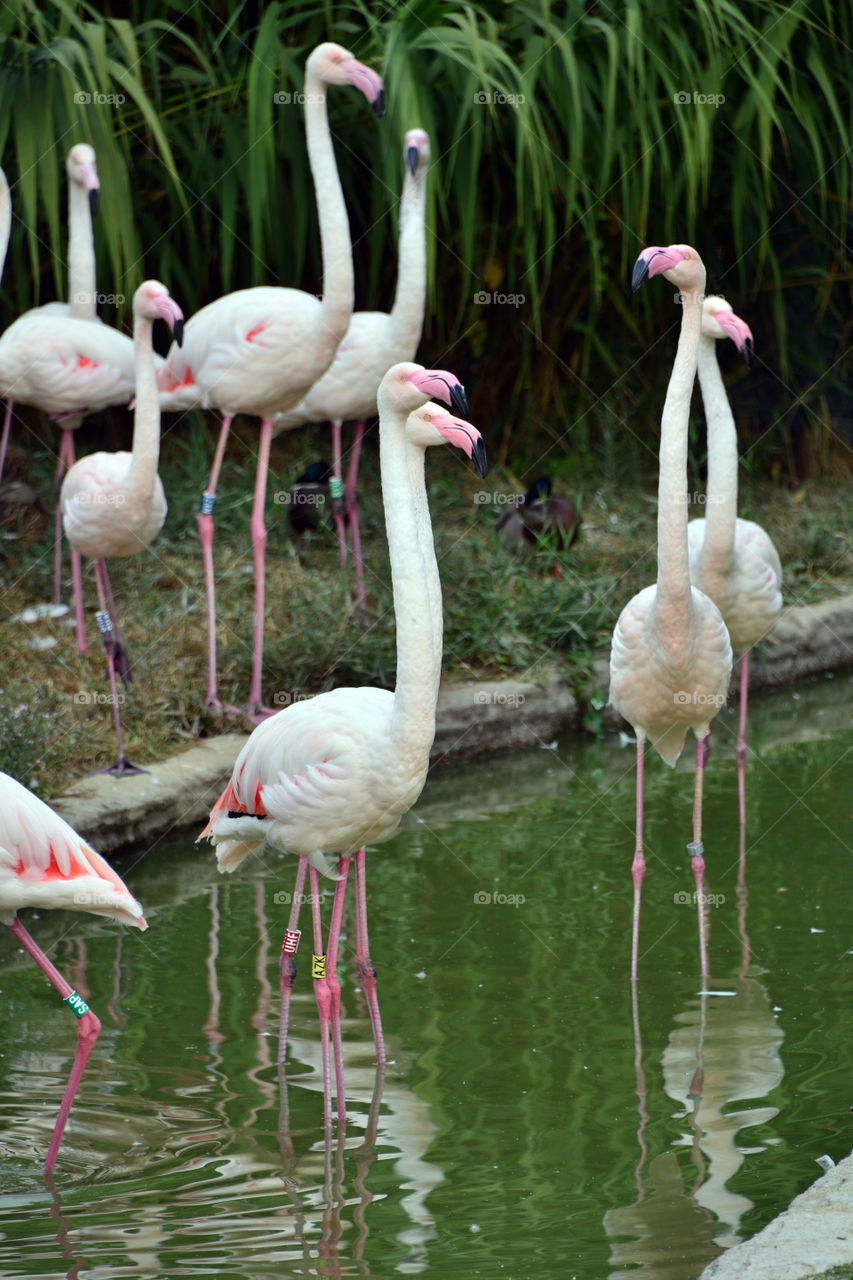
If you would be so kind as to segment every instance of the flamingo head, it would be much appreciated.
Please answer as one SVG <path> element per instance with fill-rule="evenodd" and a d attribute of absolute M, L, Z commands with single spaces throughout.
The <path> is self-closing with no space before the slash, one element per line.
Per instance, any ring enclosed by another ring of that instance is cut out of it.
<path fill-rule="evenodd" d="M 682 292 L 693 293 L 704 289 L 705 268 L 697 251 L 690 246 L 682 244 L 675 244 L 665 247 L 653 246 L 644 249 L 635 263 L 632 275 L 632 289 L 636 292 L 646 279 L 661 274 Z"/>
<path fill-rule="evenodd" d="M 452 415 L 432 401 L 410 413 L 406 423 L 406 436 L 410 442 L 423 448 L 447 442 L 461 449 L 473 462 L 480 476 L 485 477 L 488 467 L 485 445 L 479 430 L 468 422 Z"/>
<path fill-rule="evenodd" d="M 426 369 L 414 363 L 409 362 L 395 365 L 387 372 L 380 385 L 380 396 L 401 411 L 412 412 L 433 397 L 440 400 L 458 414 L 465 414 L 469 412 L 464 388 L 457 377 L 446 370 Z"/>
<path fill-rule="evenodd" d="M 330 85 L 352 85 L 361 91 L 378 116 L 382 116 L 384 112 L 384 88 L 382 79 L 377 73 L 356 59 L 347 49 L 333 42 L 326 42 L 314 48 L 306 63 L 306 82 L 313 78 Z"/>
<path fill-rule="evenodd" d="M 737 349 L 744 357 L 747 364 L 751 363 L 753 351 L 753 336 L 748 325 L 734 314 L 726 300 L 718 296 L 710 296 L 703 302 L 702 333 L 706 336 L 716 339 L 729 338 L 733 341 Z"/>
<path fill-rule="evenodd" d="M 69 152 L 66 163 L 66 170 L 70 181 L 82 187 L 88 194 L 90 209 L 93 215 L 97 213 L 100 185 L 96 167 L 96 153 L 90 145 L 83 143 L 74 145 Z"/>
<path fill-rule="evenodd" d="M 184 319 L 180 307 L 170 296 L 166 286 L 155 280 L 147 280 L 141 284 L 135 293 L 133 303 L 135 315 L 149 320 L 164 319 L 174 335 L 178 347 L 182 344 Z"/>
<path fill-rule="evenodd" d="M 430 142 L 428 134 L 423 129 L 412 129 L 405 134 L 403 155 L 410 174 L 414 176 L 419 171 L 424 172 L 430 160 Z"/>

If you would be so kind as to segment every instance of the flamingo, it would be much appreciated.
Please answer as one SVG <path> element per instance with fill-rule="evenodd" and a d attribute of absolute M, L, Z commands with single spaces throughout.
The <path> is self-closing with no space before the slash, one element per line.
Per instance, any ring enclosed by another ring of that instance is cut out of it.
<path fill-rule="evenodd" d="M 770 537 L 760 525 L 737 517 L 738 457 L 736 429 L 716 355 L 716 340 L 729 337 L 749 362 L 753 344 L 751 331 L 723 298 L 711 296 L 704 301 L 698 368 L 708 432 L 708 476 L 705 518 L 689 521 L 687 533 L 691 581 L 717 604 L 726 622 L 734 652 L 740 651 L 740 691 L 739 722 L 736 752 L 739 770 L 739 808 L 741 825 L 746 822 L 743 771 L 746 755 L 746 724 L 750 649 L 769 631 L 782 609 L 782 570 L 779 555 Z"/>
<path fill-rule="evenodd" d="M 126 687 L 131 677 L 127 653 L 122 640 L 105 558 L 131 555 L 146 548 L 160 532 L 168 510 L 163 487 L 157 473 L 160 438 L 160 419 L 158 392 L 152 346 L 152 326 L 155 319 L 163 318 L 181 342 L 183 314 L 160 281 L 145 281 L 134 294 L 135 404 L 132 452 L 96 452 L 76 462 L 66 474 L 60 495 L 65 533 L 72 547 L 93 559 L 99 602 L 97 620 L 105 648 L 117 745 L 117 760 L 105 771 L 118 776 L 142 771 L 131 764 L 124 753 L 116 681 L 117 670 Z"/>
<path fill-rule="evenodd" d="M 384 101 L 382 79 L 338 44 L 324 43 L 314 49 L 305 64 L 305 121 L 308 155 L 317 199 L 323 262 L 323 299 L 293 288 L 255 287 L 227 294 L 199 310 L 187 325 L 182 351 L 172 348 L 160 380 L 161 404 L 164 409 L 217 408 L 223 417 L 208 484 L 202 495 L 199 520 L 206 586 L 208 629 L 208 684 L 205 704 L 223 710 L 217 687 L 215 593 L 213 568 L 214 502 L 224 451 L 233 416 L 242 413 L 262 418 L 251 529 L 255 571 L 254 655 L 247 715 L 255 723 L 271 712 L 260 705 L 264 630 L 266 528 L 264 510 L 270 447 L 275 417 L 296 405 L 328 368 L 349 325 L 353 306 L 353 272 L 349 227 L 328 124 L 325 87 L 353 84 L 381 115 Z"/>
<path fill-rule="evenodd" d="M 44 1167 L 47 1174 L 54 1166 L 71 1107 L 84 1070 L 102 1027 L 99 1018 L 57 969 L 20 921 L 17 913 L 21 908 L 52 909 L 76 909 L 112 918 L 145 931 L 147 927 L 141 907 L 109 864 L 48 806 L 8 774 L 0 773 L 0 921 L 7 925 L 77 1018 L 77 1049 L 50 1142 Z"/>
<path fill-rule="evenodd" d="M 423 129 L 411 129 L 405 134 L 403 153 L 406 170 L 400 206 L 397 289 L 390 313 L 375 311 L 355 312 L 329 368 L 298 405 L 275 420 L 278 431 L 331 420 L 333 443 L 333 473 L 330 485 L 342 565 L 346 565 L 347 547 L 342 504 L 351 529 L 356 581 L 356 610 L 362 613 L 365 597 L 356 482 L 366 418 L 376 415 L 376 391 L 385 372 L 395 363 L 413 360 L 421 337 L 426 299 L 426 259 L 425 226 L 426 173 L 430 158 L 430 139 Z M 342 478 L 341 429 L 344 420 L 357 420 L 345 485 Z"/>
<path fill-rule="evenodd" d="M 295 975 L 299 907 L 307 869 L 310 876 L 314 952 L 312 968 L 320 1021 L 324 1085 L 324 1124 L 331 1124 L 330 1030 L 335 1061 L 339 1121 L 345 1119 L 337 952 L 350 859 L 354 858 L 356 887 L 356 968 L 368 1002 L 378 1063 L 386 1060 L 376 988 L 376 974 L 369 956 L 365 870 L 366 846 L 389 838 L 424 786 L 433 739 L 440 670 L 442 622 L 440 585 L 429 519 L 424 476 L 425 447 L 446 441 L 462 449 L 483 476 L 486 466 L 485 446 L 477 429 L 428 401 L 433 394 L 460 408 L 466 403 L 458 380 L 450 373 L 403 362 L 387 371 L 378 391 L 381 475 L 396 617 L 397 675 L 395 692 L 373 688 L 339 688 L 290 705 L 259 725 L 239 754 L 230 779 L 199 838 L 211 838 L 221 872 L 232 872 L 248 855 L 269 848 L 299 855 L 293 906 L 282 948 L 279 1062 L 284 1061 L 290 993 Z M 327 946 L 322 945 L 318 873 L 337 880 Z M 339 853 L 336 870 L 328 854 Z"/>
<path fill-rule="evenodd" d="M 673 767 L 682 751 L 687 730 L 692 729 L 697 741 L 692 843 L 688 845 L 696 887 L 702 977 L 707 975 L 703 904 L 702 790 L 704 757 L 702 745 L 711 721 L 725 701 L 732 662 L 731 645 L 723 617 L 711 599 L 690 583 L 687 544 L 687 490 L 686 473 L 689 409 L 697 365 L 706 268 L 695 249 L 685 245 L 645 248 L 635 262 L 632 283 L 635 290 L 648 278 L 660 274 L 681 290 L 682 312 L 680 337 L 661 418 L 658 518 L 657 582 L 635 595 L 624 608 L 614 629 L 610 663 L 610 703 L 633 726 L 637 741 L 636 768 L 636 843 L 632 869 L 634 887 L 631 978 L 637 980 L 641 888 L 645 867 L 643 844 L 643 791 L 645 739 L 649 739 L 662 758 Z"/>
<path fill-rule="evenodd" d="M 97 322 L 95 257 L 92 217 L 97 211 L 100 186 L 96 165 L 96 153 L 90 145 L 81 142 L 71 148 L 66 159 L 66 168 L 69 184 L 68 215 L 68 303 L 51 302 L 24 312 L 2 337 L 11 342 L 20 331 L 20 326 L 49 317 L 70 317 Z M 61 592 L 61 518 L 58 497 L 60 483 L 65 471 L 76 459 L 72 432 L 83 419 L 70 415 L 61 421 L 62 432 L 55 479 L 56 499 L 55 513 L 54 598 L 58 602 Z M 0 447 L 0 477 L 3 472 L 12 416 L 14 395 L 7 402 Z M 11 219 L 11 204 L 7 183 L 4 197 L 9 206 L 8 223 L 0 233 L 7 246 Z M 72 553 L 72 574 L 76 582 L 80 573 L 79 557 Z"/>

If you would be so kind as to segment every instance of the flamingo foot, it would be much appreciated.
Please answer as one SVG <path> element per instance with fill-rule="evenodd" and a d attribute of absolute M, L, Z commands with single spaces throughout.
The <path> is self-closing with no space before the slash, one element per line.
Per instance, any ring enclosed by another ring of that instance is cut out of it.
<path fill-rule="evenodd" d="M 108 774 L 115 777 L 119 777 L 130 776 L 136 774 L 147 774 L 149 771 L 137 766 L 133 765 L 123 753 L 122 753 L 113 764 L 109 766 L 96 771 L 99 774 Z"/>
<path fill-rule="evenodd" d="M 271 716 L 276 714 L 282 708 L 272 708 L 263 706 L 258 704 L 248 706 L 245 712 L 246 716 L 252 724 L 257 725 L 263 722 Z"/>

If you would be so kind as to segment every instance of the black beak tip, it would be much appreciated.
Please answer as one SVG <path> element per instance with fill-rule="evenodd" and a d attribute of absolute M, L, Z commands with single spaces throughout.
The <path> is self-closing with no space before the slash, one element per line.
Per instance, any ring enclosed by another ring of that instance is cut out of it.
<path fill-rule="evenodd" d="M 182 346 L 184 329 L 184 319 L 180 319 L 175 322 L 174 329 L 174 338 L 179 348 Z"/>
<path fill-rule="evenodd" d="M 451 407 L 456 415 L 467 419 L 470 411 L 464 387 L 460 384 L 450 387 L 450 397 Z"/>
<path fill-rule="evenodd" d="M 407 147 L 406 158 L 406 164 L 411 174 L 414 175 L 416 171 L 418 163 L 419 155 L 417 148 L 413 146 Z"/>
<path fill-rule="evenodd" d="M 377 117 L 382 118 L 385 111 L 385 95 L 384 90 L 380 90 L 372 105 Z"/>
<path fill-rule="evenodd" d="M 99 190 L 96 188 L 92 188 L 88 193 L 90 212 L 93 217 L 97 214 L 99 205 Z"/>
<path fill-rule="evenodd" d="M 744 358 L 747 365 L 751 365 L 754 352 L 754 344 L 752 338 L 746 338 L 744 342 L 743 353 Z"/>
<path fill-rule="evenodd" d="M 476 441 L 473 451 L 473 460 L 479 475 L 482 479 L 486 476 L 488 469 L 488 460 L 484 441 L 481 438 Z"/>
<path fill-rule="evenodd" d="M 631 283 L 632 291 L 636 292 L 644 282 L 648 275 L 648 262 L 640 256 L 634 264 Z"/>

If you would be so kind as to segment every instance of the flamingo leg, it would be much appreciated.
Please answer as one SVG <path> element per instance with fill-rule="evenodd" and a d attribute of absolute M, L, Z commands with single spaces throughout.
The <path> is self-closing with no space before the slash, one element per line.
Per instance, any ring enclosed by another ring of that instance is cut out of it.
<path fill-rule="evenodd" d="M 76 548 L 71 548 L 72 591 L 76 622 L 76 636 L 78 653 L 83 654 L 87 652 L 88 646 L 86 633 L 84 609 L 83 588 L 82 555 Z"/>
<path fill-rule="evenodd" d="M 253 662 L 248 711 L 249 718 L 255 724 L 274 713 L 274 709 L 261 706 L 261 677 L 263 661 L 265 595 L 265 555 L 267 543 L 267 531 L 264 518 L 266 489 L 273 424 L 272 419 L 262 419 L 253 510 L 251 521 L 251 532 L 255 572 L 255 608 Z"/>
<path fill-rule="evenodd" d="M 366 851 L 363 847 L 354 854 L 356 877 L 356 952 L 355 961 L 356 971 L 364 992 L 370 1014 L 376 1051 L 377 1063 L 381 1065 L 386 1062 L 384 1039 L 377 994 L 377 974 L 369 955 L 366 883 Z"/>
<path fill-rule="evenodd" d="M 54 602 L 58 603 L 61 598 L 62 558 L 62 537 L 63 533 L 60 497 L 62 480 L 67 470 L 76 462 L 76 456 L 72 429 L 64 428 L 62 430 L 54 482 L 55 496 L 54 570 Z"/>
<path fill-rule="evenodd" d="M 356 583 L 356 600 L 355 605 L 357 614 L 363 615 L 365 600 L 365 591 L 357 493 L 357 477 L 365 425 L 363 420 L 357 421 L 345 486 L 346 513 L 351 533 Z"/>
<path fill-rule="evenodd" d="M 632 876 L 634 889 L 632 927 L 631 980 L 634 984 L 637 980 L 641 891 L 645 868 L 643 845 L 644 810 L 643 803 L 644 779 L 644 740 L 638 737 L 636 756 L 636 800 L 635 819 L 636 833 L 635 850 L 632 866 Z"/>
<path fill-rule="evenodd" d="M 52 963 L 15 915 L 9 927 L 19 942 L 33 959 L 77 1017 L 77 1045 L 74 1060 L 61 1103 L 45 1162 L 45 1172 L 49 1173 L 55 1164 L 72 1104 L 89 1057 L 101 1030 L 101 1022 Z"/>
<path fill-rule="evenodd" d="M 116 671 L 125 687 L 129 687 L 132 680 L 132 670 L 128 652 L 121 632 L 118 615 L 106 561 L 102 559 L 103 584 L 115 639 L 115 659 Z"/>
<path fill-rule="evenodd" d="M 13 402 L 7 399 L 2 432 L 2 436 L 0 436 L 0 479 L 2 476 L 4 467 L 11 427 L 13 408 Z"/>
<path fill-rule="evenodd" d="M 218 697 L 216 634 L 216 610 L 213 556 L 214 526 L 213 513 L 219 476 L 233 416 L 227 415 L 223 417 L 207 487 L 202 494 L 198 519 L 198 527 L 203 559 L 206 596 L 208 643 L 208 683 L 205 704 L 222 711 L 223 707 Z"/>
<path fill-rule="evenodd" d="M 329 1052 L 330 1018 L 330 995 L 326 975 L 326 957 L 322 950 L 322 925 L 320 913 L 320 896 L 319 877 L 316 868 L 311 866 L 309 870 L 309 878 L 312 912 L 313 936 L 312 976 L 320 1024 L 322 1068 L 324 1096 L 324 1126 L 328 1129 L 331 1125 L 331 1082 Z"/>
<path fill-rule="evenodd" d="M 104 560 L 100 559 L 94 563 L 99 605 L 97 620 L 102 636 L 106 658 L 113 718 L 117 747 L 117 759 L 112 765 L 102 771 L 118 777 L 138 773 L 147 772 L 131 764 L 125 755 L 120 715 L 120 702 L 123 696 L 118 693 L 116 674 L 116 650 L 117 646 L 113 626 L 113 620 L 107 602 L 113 598 Z"/>
<path fill-rule="evenodd" d="M 702 830 L 702 810 L 705 754 L 702 740 L 697 738 L 696 745 L 696 763 L 693 820 L 693 839 L 687 850 L 691 854 L 695 888 L 695 896 L 699 931 L 700 965 L 702 981 L 706 982 L 708 974 L 707 938 L 705 904 L 704 879 L 705 865 L 703 855 Z"/>
<path fill-rule="evenodd" d="M 747 649 L 742 653 L 740 661 L 740 686 L 738 734 L 736 750 L 738 781 L 739 821 L 741 827 L 746 826 L 745 766 L 747 753 L 746 736 L 746 728 L 748 696 L 750 651 Z"/>
<path fill-rule="evenodd" d="M 298 922 L 304 891 L 304 885 L 308 865 L 306 857 L 300 855 L 288 924 L 282 946 L 279 967 L 280 999 L 280 1019 L 278 1065 L 284 1064 L 286 1057 L 287 1040 L 291 995 L 297 972 L 295 956 L 300 937 Z"/>
<path fill-rule="evenodd" d="M 338 952 L 350 858 L 342 855 L 339 859 L 338 868 L 340 876 L 336 886 L 327 944 L 327 982 L 330 998 L 331 1035 L 335 1069 L 339 1126 L 345 1124 L 346 1116 L 340 1006 L 340 982 L 337 971 Z"/>
<path fill-rule="evenodd" d="M 341 442 L 342 420 L 332 420 L 332 445 L 333 451 L 332 474 L 329 481 L 329 488 L 332 512 L 338 537 L 341 567 L 345 568 L 347 560 L 347 546 L 345 522 L 345 487 L 342 475 L 342 447 Z"/>

